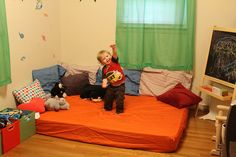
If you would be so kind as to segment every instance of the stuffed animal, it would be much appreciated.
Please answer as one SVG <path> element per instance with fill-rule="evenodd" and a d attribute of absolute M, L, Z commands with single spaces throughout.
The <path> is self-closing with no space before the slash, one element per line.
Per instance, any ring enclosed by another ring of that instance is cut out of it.
<path fill-rule="evenodd" d="M 59 101 L 60 109 L 64 110 L 68 110 L 70 106 L 69 107 L 69 103 L 63 98 L 60 98 Z"/>
<path fill-rule="evenodd" d="M 66 97 L 65 88 L 63 84 L 59 82 L 57 82 L 54 86 L 51 91 L 51 97 L 56 97 L 56 96 L 60 98 L 65 98 Z"/>
<path fill-rule="evenodd" d="M 66 110 L 64 109 L 69 109 L 70 105 L 69 104 L 65 99 L 66 96 L 65 89 L 64 85 L 61 83 L 57 82 L 53 88 L 52 88 L 51 92 L 48 96 L 48 97 L 45 102 L 45 106 L 46 110 L 50 111 L 54 110 L 55 111 L 59 111 L 61 109 Z"/>
<path fill-rule="evenodd" d="M 104 97 L 106 90 L 106 88 L 102 88 L 102 86 L 100 85 L 95 85 L 87 84 L 83 89 L 80 95 L 80 96 L 83 100 L 83 98 L 88 98 L 94 102 L 98 102 L 102 101 L 102 100 Z"/>
<path fill-rule="evenodd" d="M 63 98 L 60 98 L 56 96 L 57 97 L 47 99 L 45 103 L 45 106 L 46 110 L 51 111 L 59 111 L 60 109 L 65 110 L 67 109 L 68 110 L 70 106 L 68 102 Z"/>

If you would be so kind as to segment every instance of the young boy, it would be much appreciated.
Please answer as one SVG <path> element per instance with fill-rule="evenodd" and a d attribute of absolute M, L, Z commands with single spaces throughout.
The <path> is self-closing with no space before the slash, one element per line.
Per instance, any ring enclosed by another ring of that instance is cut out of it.
<path fill-rule="evenodd" d="M 103 88 L 107 88 L 106 93 L 104 99 L 104 108 L 107 112 L 108 111 L 112 110 L 114 99 L 116 102 L 116 112 L 117 114 L 125 112 L 124 111 L 124 104 L 125 84 L 125 76 L 123 71 L 118 61 L 118 59 L 116 45 L 111 45 L 111 47 L 113 52 L 112 56 L 109 51 L 103 50 L 99 52 L 98 51 L 97 57 L 98 61 L 103 65 L 104 65 L 102 70 L 103 76 L 102 86 Z"/>

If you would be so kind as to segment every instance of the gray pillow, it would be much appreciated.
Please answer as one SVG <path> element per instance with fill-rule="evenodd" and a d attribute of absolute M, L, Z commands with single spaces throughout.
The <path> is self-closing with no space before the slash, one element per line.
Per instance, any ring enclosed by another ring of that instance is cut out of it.
<path fill-rule="evenodd" d="M 89 78 L 88 73 L 84 72 L 84 73 L 72 75 L 62 77 L 61 81 L 62 83 L 65 87 L 65 91 L 68 96 L 75 95 L 80 95 L 83 89 L 86 84 L 89 84 Z"/>

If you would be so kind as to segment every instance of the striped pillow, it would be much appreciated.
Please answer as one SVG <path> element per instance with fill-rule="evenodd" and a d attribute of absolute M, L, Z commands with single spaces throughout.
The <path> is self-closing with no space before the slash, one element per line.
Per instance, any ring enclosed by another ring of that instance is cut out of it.
<path fill-rule="evenodd" d="M 161 69 L 156 69 L 148 67 L 147 67 L 145 68 L 144 68 L 141 74 L 140 84 L 139 91 L 141 95 L 146 95 L 157 96 L 162 94 L 175 87 L 176 84 L 181 83 L 185 88 L 190 89 L 192 81 L 192 75 L 184 71 L 173 71 Z"/>

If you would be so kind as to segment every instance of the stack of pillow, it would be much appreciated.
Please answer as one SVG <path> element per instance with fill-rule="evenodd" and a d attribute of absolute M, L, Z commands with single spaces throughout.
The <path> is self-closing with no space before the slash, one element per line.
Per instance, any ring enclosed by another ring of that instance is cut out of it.
<path fill-rule="evenodd" d="M 26 109 L 36 111 L 41 113 L 45 111 L 44 104 L 48 94 L 57 82 L 61 82 L 66 88 L 66 93 L 68 96 L 75 95 L 80 95 L 84 87 L 89 84 L 101 85 L 102 79 L 102 72 L 101 67 L 95 66 L 71 66 L 68 64 L 62 63 L 64 64 L 56 65 L 32 71 L 33 78 L 33 82 L 30 84 L 17 90 L 13 90 L 13 94 L 20 105 L 17 107 L 20 109 Z M 125 88 L 125 93 L 128 95 L 132 95 L 136 96 L 141 95 L 145 95 L 156 96 L 158 100 L 162 101 L 175 107 L 180 108 L 187 107 L 198 104 L 202 99 L 190 91 L 192 75 L 189 74 L 183 71 L 171 71 L 159 69 L 147 68 L 142 69 L 144 70 L 136 70 L 124 69 L 124 73 L 126 77 Z"/>
<path fill-rule="evenodd" d="M 61 79 L 64 75 L 66 71 L 62 66 L 58 65 L 54 65 L 52 66 L 35 70 L 32 71 L 33 82 L 25 86 L 20 88 L 13 91 L 13 94 L 18 104 L 17 108 L 23 110 L 28 110 L 37 112 L 41 113 L 45 111 L 45 107 L 44 101 L 48 98 L 47 94 L 50 93 L 51 90 L 58 81 L 59 83 Z"/>

